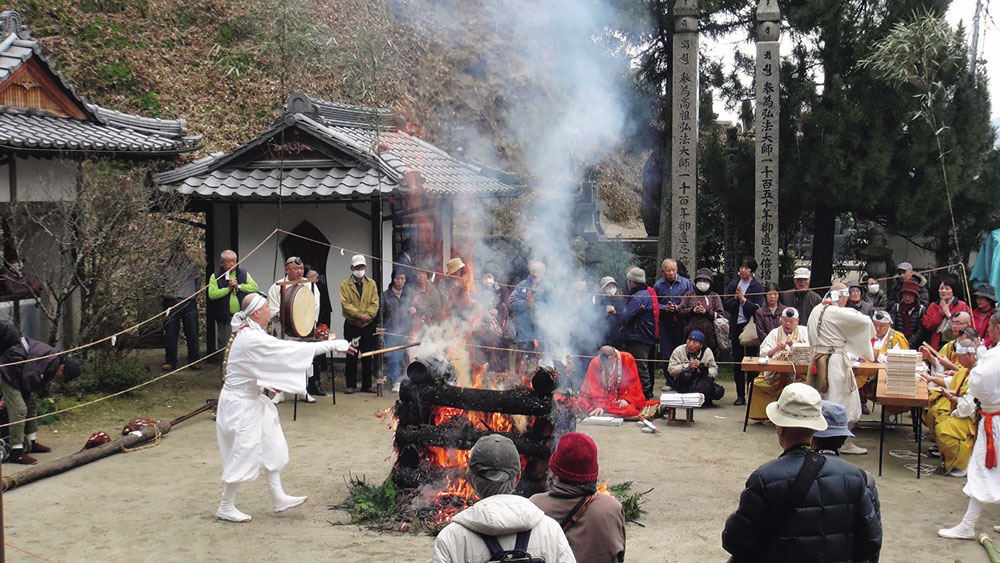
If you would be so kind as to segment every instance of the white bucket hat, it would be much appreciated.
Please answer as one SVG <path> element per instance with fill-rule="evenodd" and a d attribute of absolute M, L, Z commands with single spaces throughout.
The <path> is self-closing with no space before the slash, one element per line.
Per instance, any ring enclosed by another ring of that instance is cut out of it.
<path fill-rule="evenodd" d="M 777 426 L 806 428 L 818 431 L 827 430 L 828 424 L 822 413 L 822 399 L 818 391 L 805 383 L 793 383 L 786 386 L 781 393 L 778 400 L 767 405 L 766 412 L 769 420 Z"/>

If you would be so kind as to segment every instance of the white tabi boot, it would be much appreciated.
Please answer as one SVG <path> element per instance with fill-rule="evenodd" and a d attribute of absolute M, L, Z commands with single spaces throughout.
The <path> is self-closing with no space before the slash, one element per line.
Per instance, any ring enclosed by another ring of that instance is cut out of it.
<path fill-rule="evenodd" d="M 841 454 L 854 455 L 862 455 L 866 454 L 868 450 L 865 448 L 860 447 L 854 444 L 852 440 L 848 439 L 840 449 L 839 451 Z"/>
<path fill-rule="evenodd" d="M 272 500 L 272 506 L 274 513 L 281 513 L 285 511 L 299 506 L 307 502 L 308 496 L 303 496 L 299 497 L 287 495 L 283 490 L 279 471 L 269 471 L 266 473 L 270 493 Z"/>
<path fill-rule="evenodd" d="M 282 403 L 284 400 L 284 393 L 281 391 L 277 391 L 272 399 L 272 403 L 276 405 Z"/>
<path fill-rule="evenodd" d="M 242 512 L 235 507 L 235 498 L 239 483 L 225 483 L 221 502 L 218 509 L 216 515 L 218 519 L 232 522 L 243 523 L 251 521 L 251 516 Z"/>
<path fill-rule="evenodd" d="M 308 393 L 306 393 L 303 400 L 307 403 L 315 403 L 316 401 L 317 400 Z"/>
<path fill-rule="evenodd" d="M 968 508 L 961 522 L 957 525 L 951 528 L 943 529 L 939 529 L 937 533 L 939 537 L 950 539 L 975 539 L 975 525 L 983 509 L 983 504 L 974 498 L 970 498 Z"/>

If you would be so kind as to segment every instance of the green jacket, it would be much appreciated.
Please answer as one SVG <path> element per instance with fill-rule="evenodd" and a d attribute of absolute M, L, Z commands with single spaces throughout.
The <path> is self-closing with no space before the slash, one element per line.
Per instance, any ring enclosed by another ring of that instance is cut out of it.
<path fill-rule="evenodd" d="M 378 285 L 370 278 L 363 278 L 362 292 L 359 294 L 355 285 L 353 275 L 342 282 L 339 292 L 343 315 L 347 323 L 362 326 L 361 316 L 366 314 L 373 320 L 377 314 L 379 307 Z"/>
<path fill-rule="evenodd" d="M 258 286 L 249 273 L 241 268 L 236 268 L 231 275 L 235 275 L 240 283 L 236 293 L 232 292 L 224 276 L 225 272 L 220 269 L 211 275 L 208 285 L 208 309 L 217 318 L 223 318 L 238 312 L 241 308 L 241 300 L 243 296 L 258 291 Z M 228 296 L 228 300 L 223 299 Z"/>

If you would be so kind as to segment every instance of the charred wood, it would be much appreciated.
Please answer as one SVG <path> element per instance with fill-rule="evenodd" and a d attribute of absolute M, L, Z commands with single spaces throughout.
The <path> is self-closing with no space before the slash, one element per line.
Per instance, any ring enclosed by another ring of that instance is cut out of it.
<path fill-rule="evenodd" d="M 470 450 L 481 437 L 495 433 L 488 430 L 480 429 L 470 425 L 458 426 L 436 426 L 427 425 L 418 427 L 398 427 L 395 436 L 396 447 L 402 451 L 411 446 L 432 446 L 462 450 Z M 498 434 L 508 437 L 513 441 L 519 453 L 530 458 L 548 459 L 550 455 L 550 447 L 548 439 L 539 439 L 528 433 L 499 432 Z"/>
<path fill-rule="evenodd" d="M 509 414 L 520 414 L 538 416 L 547 416 L 551 414 L 553 402 L 551 397 L 541 397 L 523 387 L 504 391 L 464 388 L 448 386 L 424 385 L 416 386 L 419 391 L 419 402 L 424 405 L 446 406 L 470 411 L 493 412 Z"/>

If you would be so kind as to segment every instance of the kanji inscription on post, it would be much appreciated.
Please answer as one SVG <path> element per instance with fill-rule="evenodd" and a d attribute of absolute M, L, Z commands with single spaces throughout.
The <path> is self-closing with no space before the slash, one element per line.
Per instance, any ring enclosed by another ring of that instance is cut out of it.
<path fill-rule="evenodd" d="M 755 120 L 755 253 L 759 266 L 757 277 L 764 281 L 777 281 L 779 260 L 779 223 L 778 219 L 779 199 L 779 138 L 778 131 L 779 109 L 779 74 L 780 63 L 779 52 L 780 16 L 776 0 L 760 0 L 757 10 L 758 27 L 756 63 L 755 68 L 756 105 Z"/>
<path fill-rule="evenodd" d="M 672 188 L 671 255 L 677 262 L 685 265 L 690 276 L 697 269 L 697 163 L 698 133 L 699 81 L 698 47 L 699 41 L 696 0 L 677 0 L 674 8 L 675 20 L 675 33 L 673 38 L 672 101 L 672 149 L 671 160 Z"/>

